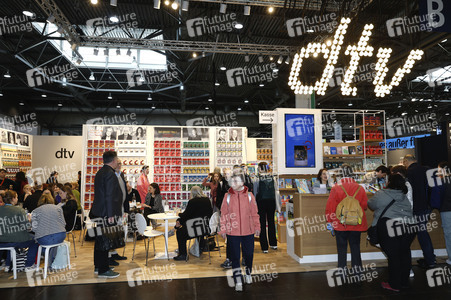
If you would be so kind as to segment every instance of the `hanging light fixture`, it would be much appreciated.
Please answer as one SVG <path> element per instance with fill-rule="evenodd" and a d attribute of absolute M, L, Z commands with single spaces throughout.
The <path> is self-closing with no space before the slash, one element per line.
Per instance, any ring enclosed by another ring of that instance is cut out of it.
<path fill-rule="evenodd" d="M 189 5 L 189 1 L 186 0 L 182 2 L 182 11 L 188 11 Z"/>
<path fill-rule="evenodd" d="M 249 5 L 245 5 L 244 8 L 244 14 L 245 16 L 249 16 L 250 14 L 251 7 Z"/>
<path fill-rule="evenodd" d="M 94 73 L 92 71 L 91 74 L 89 78 L 89 80 L 94 81 L 95 79 Z"/>
<path fill-rule="evenodd" d="M 110 101 L 112 98 L 112 97 L 111 93 L 109 93 L 108 98 Z"/>
<path fill-rule="evenodd" d="M 227 5 L 228 4 L 222 3 L 220 4 L 220 8 L 219 12 L 223 14 L 224 14 L 226 13 Z"/>

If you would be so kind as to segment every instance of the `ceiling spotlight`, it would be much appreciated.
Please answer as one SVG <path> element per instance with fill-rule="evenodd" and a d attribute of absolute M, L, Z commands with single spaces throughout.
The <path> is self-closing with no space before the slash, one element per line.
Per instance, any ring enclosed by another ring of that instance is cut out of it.
<path fill-rule="evenodd" d="M 212 102 L 213 101 L 211 97 L 210 99 L 209 97 L 208 102 Z"/>
<path fill-rule="evenodd" d="M 440 42 L 443 43 L 447 42 L 447 39 L 445 39 Z"/>
<path fill-rule="evenodd" d="M 448 116 L 451 114 L 448 112 L 446 113 L 444 114 Z"/>
<path fill-rule="evenodd" d="M 219 12 L 223 14 L 226 13 L 227 5 L 228 4 L 222 3 L 220 4 L 220 8 Z"/>
<path fill-rule="evenodd" d="M 407 112 L 403 112 L 401 115 L 403 116 L 409 114 Z"/>
<path fill-rule="evenodd" d="M 250 100 L 246 99 L 245 98 L 244 103 L 248 104 L 246 103 L 249 103 L 249 101 Z"/>
<path fill-rule="evenodd" d="M 81 64 L 82 60 L 79 56 L 76 60 L 76 64 L 79 65 Z"/>
<path fill-rule="evenodd" d="M 193 52 L 192 57 L 195 58 L 197 57 L 197 53 L 195 52 Z"/>
<path fill-rule="evenodd" d="M 202 57 L 205 57 L 206 56 L 204 51 L 203 53 L 202 51 Z"/>
<path fill-rule="evenodd" d="M 251 7 L 249 5 L 245 5 L 244 8 L 244 14 L 245 16 L 249 16 L 250 14 Z"/>
<path fill-rule="evenodd" d="M 19 102 L 20 107 L 21 106 L 24 106 L 24 102 Z"/>
<path fill-rule="evenodd" d="M 182 92 L 185 88 L 183 84 L 181 86 L 180 84 L 180 89 Z"/>
<path fill-rule="evenodd" d="M 93 53 L 96 57 L 97 56 L 99 52 L 99 50 L 97 46 L 95 49 L 94 47 Z"/>
<path fill-rule="evenodd" d="M 215 82 L 215 86 L 220 86 L 220 83 L 219 82 Z"/>
<path fill-rule="evenodd" d="M 67 84 L 67 79 L 68 78 L 64 77 L 62 79 L 62 86 L 66 86 Z"/>
<path fill-rule="evenodd" d="M 127 51 L 126 55 L 131 56 L 132 52 L 130 48 L 127 50 Z"/>
<path fill-rule="evenodd" d="M 244 58 L 244 59 L 246 63 L 250 61 L 250 59 L 249 55 L 246 54 Z"/>
<path fill-rule="evenodd" d="M 117 0 L 110 0 L 110 5 L 113 6 L 117 6 Z"/>
<path fill-rule="evenodd" d="M 159 1 L 161 0 L 154 0 L 154 9 L 160 9 L 161 2 Z"/>
<path fill-rule="evenodd" d="M 110 101 L 112 98 L 112 97 L 111 93 L 109 93 L 108 98 Z"/>
<path fill-rule="evenodd" d="M 188 11 L 189 5 L 189 1 L 183 1 L 182 4 L 182 11 Z"/>
<path fill-rule="evenodd" d="M 9 70 L 7 70 L 7 72 L 3 75 L 5 79 L 6 78 L 11 78 L 11 76 L 9 72 Z"/>
<path fill-rule="evenodd" d="M 274 57 L 273 59 L 273 56 L 271 56 L 269 57 L 270 61 L 273 61 Z"/>
<path fill-rule="evenodd" d="M 121 108 L 120 103 L 119 105 L 119 101 L 116 106 L 116 108 L 119 108 L 117 109 Z"/>
<path fill-rule="evenodd" d="M 234 25 L 235 29 L 238 29 L 239 30 L 243 28 L 243 24 L 239 23 L 237 23 Z"/>
<path fill-rule="evenodd" d="M 226 69 L 227 68 L 223 65 L 221 65 L 220 68 L 220 70 L 225 71 Z"/>
<path fill-rule="evenodd" d="M 264 87 L 264 85 L 265 84 L 261 83 L 260 82 L 259 87 Z"/>
<path fill-rule="evenodd" d="M 113 16 L 108 19 L 113 23 L 118 23 L 119 21 L 118 17 L 117 16 Z"/>
<path fill-rule="evenodd" d="M 282 64 L 283 60 L 283 57 L 284 56 L 280 55 L 277 62 L 278 64 Z"/>
<path fill-rule="evenodd" d="M 427 108 L 430 109 L 432 109 L 432 105 L 430 103 Z"/>
<path fill-rule="evenodd" d="M 4 96 L 3 95 L 3 94 L 0 90 L 0 97 Z"/>
<path fill-rule="evenodd" d="M 445 86 L 444 91 L 445 92 L 449 92 L 449 90 L 450 86 Z"/>
<path fill-rule="evenodd" d="M 352 102 L 350 102 L 349 101 L 348 106 L 353 106 Z"/>
<path fill-rule="evenodd" d="M 104 56 L 109 56 L 109 49 L 107 48 L 105 49 L 104 50 Z"/>
<path fill-rule="evenodd" d="M 260 55 L 258 58 L 259 62 L 262 63 L 263 63 L 264 60 L 262 56 Z"/>
<path fill-rule="evenodd" d="M 91 4 L 95 5 L 98 4 L 98 0 L 90 0 Z"/>
<path fill-rule="evenodd" d="M 56 17 L 52 14 L 51 13 L 47 19 L 47 22 L 52 23 L 54 23 L 56 18 L 54 18 Z"/>
<path fill-rule="evenodd" d="M 207 106 L 206 105 L 205 110 L 209 110 L 209 107 Z"/>
<path fill-rule="evenodd" d="M 117 48 L 116 52 L 116 56 L 117 54 L 118 56 L 121 55 L 121 52 L 119 48 Z"/>
<path fill-rule="evenodd" d="M 165 0 L 164 4 L 167 6 L 171 5 L 170 4 L 170 1 L 169 0 Z"/>
<path fill-rule="evenodd" d="M 22 12 L 25 16 L 30 17 L 34 17 L 34 13 L 28 10 L 25 10 Z"/>
<path fill-rule="evenodd" d="M 152 99 L 151 93 L 150 95 L 149 93 L 147 100 L 151 101 Z"/>
<path fill-rule="evenodd" d="M 139 77 L 139 82 L 145 82 L 145 79 L 143 75 L 141 73 L 140 79 Z"/>
<path fill-rule="evenodd" d="M 60 101 L 58 104 L 58 107 L 62 107 L 63 105 Z"/>
<path fill-rule="evenodd" d="M 243 109 L 240 107 L 238 107 L 237 110 L 240 111 Z"/>
<path fill-rule="evenodd" d="M 177 2 L 175 0 L 171 5 L 172 9 L 177 10 L 179 6 Z"/>
<path fill-rule="evenodd" d="M 270 6 L 269 8 L 268 6 L 268 13 L 273 13 L 274 11 L 274 7 Z"/>
<path fill-rule="evenodd" d="M 154 105 L 150 108 L 152 109 L 156 109 L 155 105 Z"/>
<path fill-rule="evenodd" d="M 274 68 L 273 71 L 275 73 L 276 73 L 280 70 L 278 68 Z"/>
<path fill-rule="evenodd" d="M 89 78 L 89 80 L 94 81 L 95 79 L 94 73 L 92 71 L 91 74 Z"/>
<path fill-rule="evenodd" d="M 291 63 L 290 62 L 290 56 L 288 56 L 285 62 L 287 64 Z"/>

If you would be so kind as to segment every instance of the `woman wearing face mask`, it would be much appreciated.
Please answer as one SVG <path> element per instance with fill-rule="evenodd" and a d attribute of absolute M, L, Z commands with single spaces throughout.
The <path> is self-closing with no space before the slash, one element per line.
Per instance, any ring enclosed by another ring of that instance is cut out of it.
<path fill-rule="evenodd" d="M 137 185 L 137 189 L 141 199 L 141 204 L 145 204 L 144 203 L 150 184 L 148 178 L 149 170 L 149 166 L 144 166 L 141 171 L 141 174 L 139 178 L 138 179 Z M 141 206 L 144 207 L 144 205 Z"/>
<path fill-rule="evenodd" d="M 257 204 L 254 196 L 248 190 L 244 183 L 245 179 L 244 174 L 241 170 L 234 170 L 231 180 L 231 187 L 228 192 L 224 197 L 221 209 L 221 228 L 220 233 L 223 238 L 227 239 L 230 250 L 232 264 L 232 268 L 236 269 L 240 268 L 240 248 L 242 248 L 243 256 L 246 265 L 245 269 L 244 282 L 251 285 L 252 279 L 251 275 L 253 259 L 254 245 L 254 235 L 260 236 L 260 225 Z M 235 284 L 235 291 L 243 291 L 243 277 L 240 272 L 233 272 Z"/>
<path fill-rule="evenodd" d="M 218 185 L 221 178 L 221 177 L 220 173 L 216 172 L 214 173 L 210 173 L 208 177 L 207 177 L 203 180 L 202 185 L 210 188 L 210 198 L 212 202 L 213 207 L 215 207 L 216 206 L 217 192 Z"/>

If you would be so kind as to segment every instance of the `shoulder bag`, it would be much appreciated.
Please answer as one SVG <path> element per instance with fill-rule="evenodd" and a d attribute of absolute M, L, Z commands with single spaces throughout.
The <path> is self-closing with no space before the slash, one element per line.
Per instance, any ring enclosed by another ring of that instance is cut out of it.
<path fill-rule="evenodd" d="M 382 213 L 379 217 L 378 221 L 377 221 L 376 225 L 372 226 L 369 227 L 367 231 L 367 242 L 368 240 L 370 244 L 374 246 L 378 244 L 379 244 L 378 236 L 377 231 L 377 226 L 381 219 L 388 209 L 388 208 L 394 204 L 395 200 L 393 199 L 385 208 Z"/>

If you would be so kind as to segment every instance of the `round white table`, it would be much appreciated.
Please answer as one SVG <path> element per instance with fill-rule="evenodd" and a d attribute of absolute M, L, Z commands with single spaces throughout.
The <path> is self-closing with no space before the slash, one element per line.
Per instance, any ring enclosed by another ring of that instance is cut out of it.
<path fill-rule="evenodd" d="M 164 233 L 165 239 L 165 253 L 157 253 L 155 257 L 155 259 L 163 259 L 167 258 L 168 260 L 176 256 L 176 252 L 169 253 L 168 248 L 168 230 L 169 232 L 168 226 L 169 220 L 175 220 L 179 218 L 176 214 L 162 213 L 157 213 L 155 214 L 150 214 L 147 216 L 149 219 L 158 220 L 164 220 L 165 228 L 165 235 Z"/>

